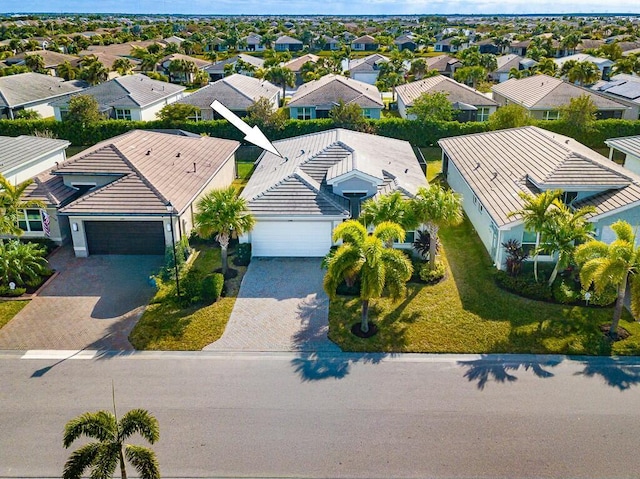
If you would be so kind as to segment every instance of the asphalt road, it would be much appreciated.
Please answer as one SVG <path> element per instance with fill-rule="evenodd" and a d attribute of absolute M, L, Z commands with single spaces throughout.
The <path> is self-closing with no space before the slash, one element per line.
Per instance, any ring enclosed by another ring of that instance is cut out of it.
<path fill-rule="evenodd" d="M 367 356 L 302 356 L 291 354 L 156 354 L 86 359 L 22 359 L 13 353 L 0 353 L 0 477 L 59 477 L 69 451 L 62 448 L 61 433 L 66 420 L 86 411 L 111 408 L 111 380 L 115 385 L 119 412 L 140 406 L 151 411 L 160 421 L 161 439 L 155 448 L 164 477 L 209 477 L 482 478 L 487 477 L 568 478 L 638 477 L 640 473 L 640 358 L 626 360 L 520 356 L 501 358 L 402 355 L 393 357 Z"/>

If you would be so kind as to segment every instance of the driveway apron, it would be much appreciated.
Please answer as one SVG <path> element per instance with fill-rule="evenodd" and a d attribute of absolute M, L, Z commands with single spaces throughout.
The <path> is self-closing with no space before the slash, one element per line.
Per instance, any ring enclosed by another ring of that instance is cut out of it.
<path fill-rule="evenodd" d="M 327 338 L 328 326 L 328 307 L 329 301 L 322 287 L 324 272 L 320 266 L 321 260 L 317 258 L 253 258 L 244 277 L 225 332 L 219 340 L 204 348 L 206 350 L 237 351 L 322 351 L 339 352 L 339 348 Z"/>
<path fill-rule="evenodd" d="M 0 330 L 0 349 L 17 349 L 21 350 L 38 349 L 76 350 L 83 349 L 110 350 L 133 350 L 127 338 L 155 291 L 148 281 L 149 276 L 162 265 L 163 256 L 142 256 L 98 255 L 85 258 L 75 258 L 71 247 L 62 247 L 49 258 L 50 266 L 59 273 L 45 289 Z"/>

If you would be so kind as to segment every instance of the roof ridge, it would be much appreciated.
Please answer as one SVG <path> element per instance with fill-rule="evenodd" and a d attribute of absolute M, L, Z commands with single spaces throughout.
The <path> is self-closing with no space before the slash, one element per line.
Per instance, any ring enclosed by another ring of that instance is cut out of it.
<path fill-rule="evenodd" d="M 85 154 L 81 154 L 85 152 L 81 152 L 68 159 L 59 166 L 62 167 L 74 164 L 80 160 L 86 158 L 91 155 L 103 150 L 108 149 L 114 150 L 117 155 L 124 159 L 122 153 L 115 146 L 113 142 L 110 142 L 111 138 L 110 140 L 105 140 L 103 145 L 91 150 Z M 95 147 L 101 144 L 99 143 L 93 146 Z M 135 131 L 134 129 L 130 131 Z M 129 132 L 125 134 L 129 134 Z"/>
<path fill-rule="evenodd" d="M 81 196 L 67 205 L 64 206 L 64 210 L 65 209 L 73 205 L 79 204 L 114 186 L 120 183 L 127 178 L 136 176 L 134 173 L 128 173 L 119 178 L 96 189 L 86 194 Z"/>
<path fill-rule="evenodd" d="M 296 169 L 291 176 L 295 176 L 301 181 L 311 188 L 319 195 L 321 195 L 336 208 L 342 210 L 343 212 L 346 211 L 344 207 L 340 205 L 329 195 L 327 195 L 325 191 L 323 191 L 321 183 L 316 182 L 313 178 L 298 167 Z M 311 181 L 317 183 L 318 187 L 311 183 Z M 306 177 L 312 181 L 307 180 L 305 177 Z"/>
<path fill-rule="evenodd" d="M 35 177 L 34 180 L 35 185 L 36 183 L 36 189 L 41 186 L 45 191 L 45 193 L 49 200 L 50 200 L 51 204 L 58 205 L 59 203 L 58 199 L 55 197 L 48 187 L 47 188 L 46 182 L 43 182 L 39 177 Z"/>
<path fill-rule="evenodd" d="M 226 80 L 229 78 L 231 78 L 232 74 L 230 77 L 225 77 L 220 80 L 222 82 L 226 85 L 228 86 L 242 96 L 247 99 L 253 101 L 253 98 L 252 98 L 245 93 L 240 90 L 235 86 L 231 83 Z M 242 76 L 244 75 L 239 75 Z M 251 77 L 246 77 L 249 78 Z"/>

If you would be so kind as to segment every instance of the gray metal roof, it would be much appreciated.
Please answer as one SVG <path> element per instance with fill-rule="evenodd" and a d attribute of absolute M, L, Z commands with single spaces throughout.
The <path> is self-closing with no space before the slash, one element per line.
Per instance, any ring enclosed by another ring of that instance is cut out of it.
<path fill-rule="evenodd" d="M 217 81 L 202 88 L 178 101 L 178 103 L 194 105 L 203 110 L 211 110 L 210 106 L 214 100 L 218 100 L 229 109 L 234 110 L 245 110 L 261 98 L 266 98 L 275 104 L 275 100 L 281 89 L 267 81 L 265 81 L 239 74 L 234 74 Z"/>
<path fill-rule="evenodd" d="M 21 135 L 17 137 L 12 137 L 0 136 L 0 174 L 9 175 L 11 171 L 23 165 L 34 162 L 43 157 L 66 149 L 70 145 L 70 141 Z"/>
<path fill-rule="evenodd" d="M 518 220 L 508 214 L 522 208 L 523 203 L 518 193 L 537 194 L 540 189 L 562 189 L 566 191 L 602 191 L 602 193 L 584 200 L 583 204 L 593 204 L 597 210 L 596 216 L 607 213 L 626 201 L 640 201 L 640 177 L 632 173 L 583 145 L 570 138 L 535 127 L 525 127 L 442 139 L 438 142 L 449 159 L 455 165 L 498 227 L 503 226 Z"/>
<path fill-rule="evenodd" d="M 412 196 L 420 186 L 426 186 L 427 182 L 410 144 L 404 141 L 342 129 L 336 129 L 273 142 L 277 149 L 285 156 L 286 160 L 270 153 L 265 152 L 258 161 L 257 167 L 242 194 L 247 201 L 250 209 L 255 215 L 321 215 L 348 216 L 348 200 L 333 193 L 327 182 L 329 176 L 334 178 L 352 171 L 360 171 L 378 179 L 378 194 L 399 191 Z"/>
<path fill-rule="evenodd" d="M 384 108 L 380 93 L 376 87 L 372 85 L 338 75 L 332 74 L 328 74 L 319 79 L 303 84 L 292 97 L 288 105 L 293 107 L 304 106 L 316 106 L 325 107 L 329 109 L 341 100 L 348 104 L 353 102 L 363 108 Z"/>
<path fill-rule="evenodd" d="M 38 102 L 44 102 L 73 92 L 77 92 L 83 90 L 74 82 L 66 82 L 61 78 L 51 76 L 38 73 L 29 72 L 2 77 L 0 77 L 0 107 L 8 107 L 13 108 Z"/>
<path fill-rule="evenodd" d="M 529 109 L 556 109 L 560 106 L 568 104 L 570 100 L 586 94 L 590 96 L 595 106 L 600 110 L 625 110 L 626 106 L 588 89 L 582 88 L 560 79 L 541 74 L 521 79 L 513 78 L 492 87 L 493 92 L 505 97 L 511 102 L 520 104 Z"/>
<path fill-rule="evenodd" d="M 448 98 L 451 103 L 460 102 L 468 105 L 479 106 L 497 106 L 496 102 L 474 89 L 442 75 L 438 75 L 402 85 L 396 87 L 396 92 L 399 98 L 401 98 L 404 104 L 409 107 L 413 105 L 414 101 L 423 94 L 428 93 L 440 92 L 448 94 Z"/>
<path fill-rule="evenodd" d="M 606 145 L 622 152 L 628 154 L 638 157 L 640 157 L 640 135 L 636 136 L 623 137 L 604 140 Z"/>
<path fill-rule="evenodd" d="M 299 40 L 292 37 L 286 35 L 282 35 L 275 40 L 275 44 L 302 44 L 303 42 Z"/>
<path fill-rule="evenodd" d="M 349 61 L 348 70 L 352 73 L 364 73 L 377 71 L 380 63 L 385 63 L 389 61 L 389 58 L 377 53 L 375 53 L 366 57 Z"/>

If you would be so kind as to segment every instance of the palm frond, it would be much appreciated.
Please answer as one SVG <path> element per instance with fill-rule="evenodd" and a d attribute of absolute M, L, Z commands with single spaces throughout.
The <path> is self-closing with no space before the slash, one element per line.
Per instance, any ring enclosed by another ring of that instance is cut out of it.
<path fill-rule="evenodd" d="M 110 479 L 112 478 L 120 460 L 121 443 L 115 442 L 103 443 L 99 445 L 98 452 L 94 461 L 93 468 L 91 474 L 91 479 Z"/>
<path fill-rule="evenodd" d="M 578 246 L 574 252 L 574 256 L 577 263 L 581 265 L 595 258 L 603 257 L 608 255 L 609 245 L 601 241 L 597 241 L 593 240 Z"/>
<path fill-rule="evenodd" d="M 66 449 L 77 439 L 82 436 L 93 438 L 99 441 L 114 440 L 117 436 L 117 427 L 114 415 L 108 411 L 100 411 L 92 413 L 85 413 L 69 421 L 65 426 L 63 437 L 63 444 Z"/>
<path fill-rule="evenodd" d="M 362 224 L 355 220 L 349 220 L 339 224 L 333 231 L 333 242 L 335 243 L 341 240 L 346 243 L 360 244 L 364 241 L 368 234 L 366 229 Z"/>
<path fill-rule="evenodd" d="M 63 474 L 63 479 L 79 479 L 83 476 L 85 471 L 93 465 L 98 453 L 100 447 L 100 443 L 89 443 L 74 451 L 64 465 Z"/>
<path fill-rule="evenodd" d="M 142 437 L 152 444 L 159 440 L 159 425 L 157 419 L 144 409 L 134 409 L 127 412 L 120 421 L 120 436 L 123 440 L 138 432 Z"/>
<path fill-rule="evenodd" d="M 125 457 L 134 467 L 137 471 L 141 479 L 159 479 L 160 477 L 159 465 L 155 453 L 151 450 L 142 446 L 126 445 L 125 448 Z"/>
<path fill-rule="evenodd" d="M 635 241 L 635 237 L 633 229 L 630 224 L 622 220 L 619 220 L 611 225 L 611 228 L 615 233 L 618 239 L 634 244 Z"/>

